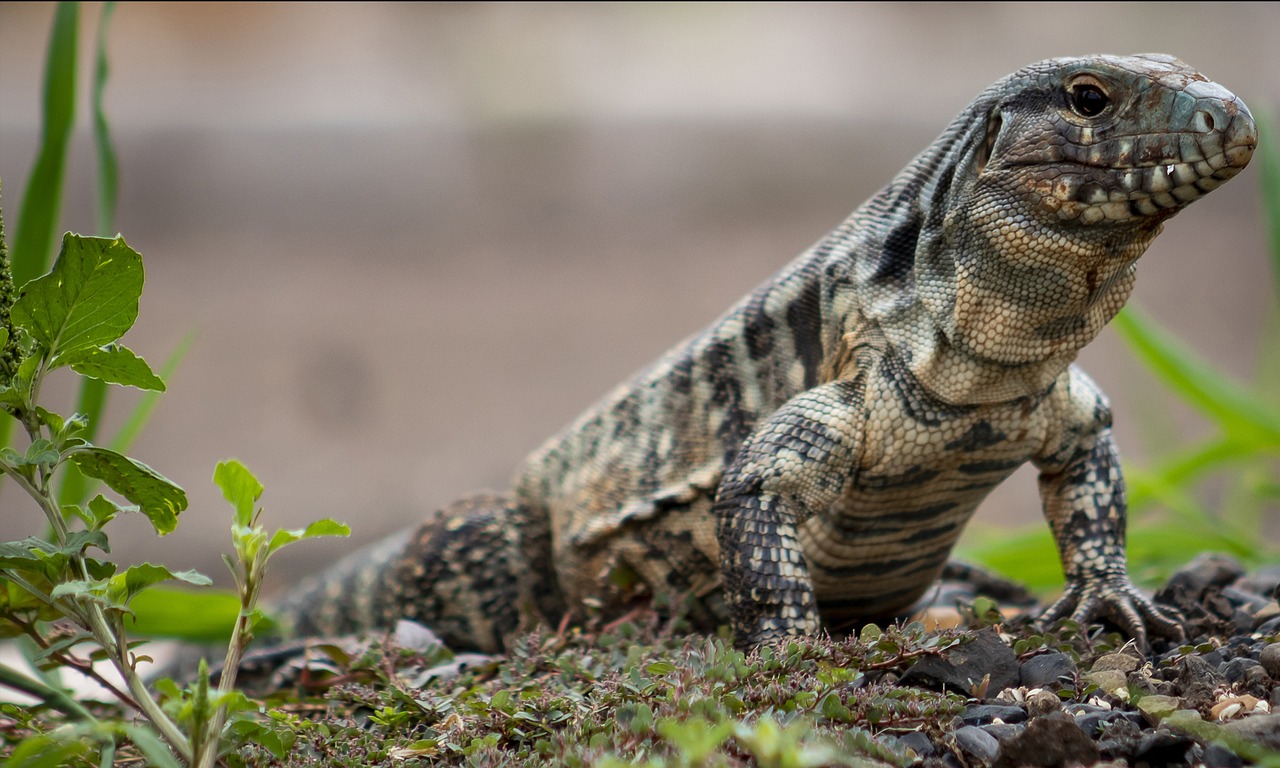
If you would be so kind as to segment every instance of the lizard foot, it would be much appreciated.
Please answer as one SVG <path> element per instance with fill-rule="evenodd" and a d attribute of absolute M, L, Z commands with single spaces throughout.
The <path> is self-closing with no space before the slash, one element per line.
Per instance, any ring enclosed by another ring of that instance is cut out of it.
<path fill-rule="evenodd" d="M 1185 639 L 1184 631 L 1175 611 L 1167 608 L 1158 608 L 1133 585 L 1127 577 L 1123 576 L 1069 582 L 1062 596 L 1044 611 L 1037 621 L 1037 626 L 1044 628 L 1063 618 L 1069 618 L 1082 627 L 1094 619 L 1106 618 L 1116 623 L 1137 645 L 1143 653 L 1147 652 L 1148 628 L 1156 634 L 1181 641 Z"/>

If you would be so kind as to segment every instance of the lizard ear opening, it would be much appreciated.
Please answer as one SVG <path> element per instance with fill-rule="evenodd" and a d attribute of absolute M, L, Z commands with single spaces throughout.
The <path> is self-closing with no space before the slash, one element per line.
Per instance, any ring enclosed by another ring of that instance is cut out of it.
<path fill-rule="evenodd" d="M 978 175 L 983 173 L 992 153 L 995 142 L 1002 126 L 1002 117 L 998 111 L 993 111 L 987 122 L 984 140 L 978 154 L 976 166 Z"/>

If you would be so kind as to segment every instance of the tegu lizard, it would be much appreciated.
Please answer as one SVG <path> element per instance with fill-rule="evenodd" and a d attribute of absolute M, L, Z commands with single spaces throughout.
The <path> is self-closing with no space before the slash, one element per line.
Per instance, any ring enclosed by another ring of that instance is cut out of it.
<path fill-rule="evenodd" d="M 1255 122 L 1240 98 L 1168 55 L 1099 56 L 1042 60 L 1000 79 L 977 96 L 936 140 L 849 218 L 718 319 L 610 393 L 526 459 L 507 495 L 475 495 L 432 515 L 419 526 L 349 558 L 291 593 L 282 610 L 299 634 L 338 634 L 410 618 L 431 627 L 451 646 L 493 650 L 529 616 L 551 622 L 595 612 L 618 614 L 635 598 L 664 597 L 702 628 L 729 623 L 740 646 L 902 615 L 934 584 L 966 522 L 987 494 L 1027 461 L 1037 467 L 1044 511 L 1061 557 L 1067 586 L 1041 620 L 1109 618 L 1144 645 L 1149 632 L 1178 636 L 1178 623 L 1134 588 L 1126 571 L 1125 494 L 1107 399 L 1073 360 L 1124 304 L 1135 284 L 1135 263 L 1171 216 L 1242 171 L 1257 145 Z"/>

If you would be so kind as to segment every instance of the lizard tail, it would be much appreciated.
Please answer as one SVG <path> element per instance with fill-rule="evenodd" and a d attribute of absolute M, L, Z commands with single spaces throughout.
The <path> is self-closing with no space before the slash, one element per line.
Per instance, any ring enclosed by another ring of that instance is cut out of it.
<path fill-rule="evenodd" d="M 277 605 L 277 612 L 293 636 L 338 636 L 369 629 L 392 627 L 400 618 L 415 620 L 434 631 L 449 648 L 494 652 L 502 650 L 505 638 L 523 626 L 550 622 L 563 613 L 563 602 L 554 575 L 549 524 L 546 514 L 517 504 L 502 495 L 481 494 L 462 499 L 437 512 L 415 530 L 404 531 L 344 558 L 329 569 L 300 584 Z"/>

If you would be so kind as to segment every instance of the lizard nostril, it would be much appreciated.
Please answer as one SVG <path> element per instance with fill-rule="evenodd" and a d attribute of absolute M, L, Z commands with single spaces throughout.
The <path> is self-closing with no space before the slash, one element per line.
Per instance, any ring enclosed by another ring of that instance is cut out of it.
<path fill-rule="evenodd" d="M 1196 112 L 1196 128 L 1203 132 L 1209 132 L 1214 130 L 1215 126 L 1215 122 L 1211 112 L 1204 110 Z"/>

